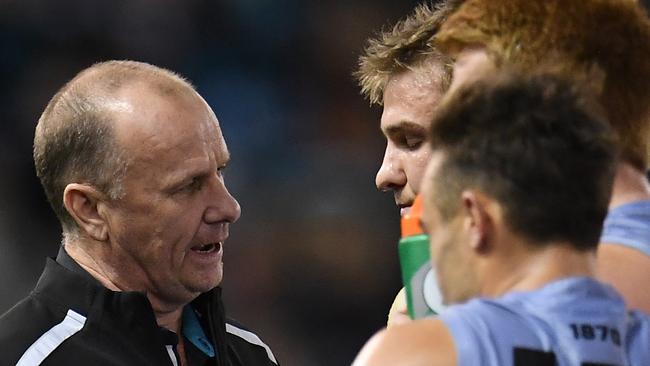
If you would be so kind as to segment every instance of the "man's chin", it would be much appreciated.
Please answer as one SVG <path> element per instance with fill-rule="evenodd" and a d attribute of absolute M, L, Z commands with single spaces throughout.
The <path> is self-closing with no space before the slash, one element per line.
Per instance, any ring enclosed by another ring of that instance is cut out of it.
<path fill-rule="evenodd" d="M 415 200 L 415 197 L 410 198 L 402 197 L 395 197 L 395 203 L 398 208 L 401 212 L 405 209 L 410 209 L 410 208 L 413 204 Z"/>
<path fill-rule="evenodd" d="M 186 288 L 190 291 L 196 293 L 203 293 L 208 292 L 220 285 L 223 275 L 222 271 L 217 272 L 219 273 L 206 274 L 202 276 L 199 273 L 195 274 L 196 277 L 192 278 L 186 282 Z"/>

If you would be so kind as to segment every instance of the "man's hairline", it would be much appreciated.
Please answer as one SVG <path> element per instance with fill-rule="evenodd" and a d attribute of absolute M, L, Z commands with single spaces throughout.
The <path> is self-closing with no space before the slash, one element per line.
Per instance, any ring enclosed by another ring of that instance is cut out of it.
<path fill-rule="evenodd" d="M 449 76 L 450 85 L 453 72 L 447 70 L 446 65 L 439 55 L 435 54 L 426 54 L 426 55 L 408 64 L 395 62 L 395 67 L 391 70 L 387 70 L 385 80 L 380 89 L 381 95 L 381 99 L 374 103 L 384 107 L 385 92 L 389 84 L 397 78 L 408 73 L 412 73 L 418 77 L 428 77 L 431 82 L 435 85 L 443 98 L 449 89 L 449 85 L 443 87 L 444 83 L 442 78 Z M 439 80 L 434 80 L 436 78 Z"/>
<path fill-rule="evenodd" d="M 106 141 L 106 146 L 112 154 L 112 168 L 121 170 L 120 174 L 110 184 L 108 192 L 103 192 L 95 183 L 91 186 L 101 191 L 113 202 L 124 198 L 124 190 L 123 181 L 132 162 L 132 158 L 126 158 L 130 155 L 125 153 L 127 148 L 120 136 L 117 119 L 120 113 L 133 111 L 132 97 L 120 96 L 120 92 L 140 86 L 146 88 L 146 92 L 161 98 L 179 98 L 179 93 L 187 93 L 194 96 L 200 96 L 191 84 L 182 79 L 177 79 L 163 72 L 157 71 L 152 74 L 138 75 L 122 84 L 117 89 L 111 90 L 104 86 L 96 86 L 101 90 L 95 94 L 87 94 L 96 108 L 96 113 L 101 117 L 109 130 L 112 141 Z M 65 98 L 65 95 L 77 88 L 93 88 L 93 83 L 97 78 L 90 75 L 80 75 L 78 79 L 65 90 L 60 98 Z M 62 244 L 78 241 L 82 230 L 77 224 L 71 227 L 63 224 L 62 229 L 63 236 Z M 154 84 L 158 80 L 169 81 L 178 86 L 174 89 L 174 93 L 166 94 L 157 89 Z M 93 78 L 89 80 L 82 80 L 86 77 Z M 66 186 L 77 182 L 68 182 Z M 105 175 L 102 179 L 108 179 Z"/>

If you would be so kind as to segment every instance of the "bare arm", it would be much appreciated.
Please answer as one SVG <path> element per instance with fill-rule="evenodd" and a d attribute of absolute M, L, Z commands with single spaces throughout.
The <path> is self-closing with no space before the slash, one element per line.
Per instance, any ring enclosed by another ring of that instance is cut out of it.
<path fill-rule="evenodd" d="M 430 318 L 411 322 L 406 324 L 393 326 L 389 329 L 385 329 L 374 335 L 363 348 L 355 360 L 352 366 L 392 366 L 396 365 L 405 366 L 429 366 L 433 365 L 452 366 L 457 364 L 455 347 L 451 333 L 441 320 Z"/>

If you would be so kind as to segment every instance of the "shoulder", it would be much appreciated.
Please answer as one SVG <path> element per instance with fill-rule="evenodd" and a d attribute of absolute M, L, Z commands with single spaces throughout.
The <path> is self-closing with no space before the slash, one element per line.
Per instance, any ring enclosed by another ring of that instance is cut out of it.
<path fill-rule="evenodd" d="M 623 297 L 630 308 L 639 309 L 650 313 L 650 292 L 646 291 L 638 291 L 639 288 L 644 286 L 647 280 L 650 276 L 650 256 L 641 251 L 629 246 L 622 245 L 619 243 L 601 243 L 598 249 L 597 266 L 599 279 L 612 285 Z M 649 237 L 647 246 L 650 253 L 650 239 Z"/>
<path fill-rule="evenodd" d="M 630 329 L 628 330 L 628 334 L 626 338 L 626 343 L 629 357 L 631 362 L 646 360 L 650 359 L 650 347 L 647 346 L 650 344 L 650 315 L 637 311 L 630 312 Z"/>
<path fill-rule="evenodd" d="M 646 256 L 650 256 L 650 200 L 639 200 L 623 204 L 610 210 L 604 222 L 600 242 L 603 244 L 609 244 L 610 247 L 615 246 L 623 246 L 638 251 Z"/>
<path fill-rule="evenodd" d="M 64 322 L 66 318 L 66 310 L 54 304 L 50 303 L 41 298 L 31 294 L 0 317 L 0 359 L 7 360 L 11 360 L 15 363 L 27 350 L 31 346 L 58 324 Z"/>
<path fill-rule="evenodd" d="M 236 321 L 231 319 L 227 319 L 225 326 L 230 347 L 230 351 L 235 353 L 235 358 L 239 361 L 241 365 L 279 365 L 270 347 L 256 334 L 251 330 L 242 325 Z"/>
<path fill-rule="evenodd" d="M 403 364 L 414 365 L 456 365 L 457 361 L 455 345 L 451 333 L 445 324 L 439 319 L 432 318 L 419 320 L 385 329 L 377 333 L 368 341 L 359 354 L 353 364 L 354 366 L 377 365 L 396 365 Z"/>

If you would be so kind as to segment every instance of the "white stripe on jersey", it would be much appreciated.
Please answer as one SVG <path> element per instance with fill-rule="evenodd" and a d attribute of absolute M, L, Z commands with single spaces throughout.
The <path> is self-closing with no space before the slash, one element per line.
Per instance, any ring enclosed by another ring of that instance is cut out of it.
<path fill-rule="evenodd" d="M 227 323 L 226 326 L 226 332 L 237 336 L 252 344 L 254 344 L 262 347 L 266 350 L 268 358 L 277 365 L 277 362 L 269 346 L 264 343 L 257 335 L 248 331 Z"/>
<path fill-rule="evenodd" d="M 56 325 L 46 332 L 40 337 L 27 349 L 15 366 L 30 366 L 39 365 L 59 346 L 68 338 L 81 330 L 86 322 L 87 318 L 69 309 L 66 316 L 62 322 Z"/>
<path fill-rule="evenodd" d="M 178 366 L 178 361 L 175 354 L 173 350 L 173 346 L 171 345 L 166 345 L 166 349 L 170 358 L 172 362 L 173 366 Z"/>

